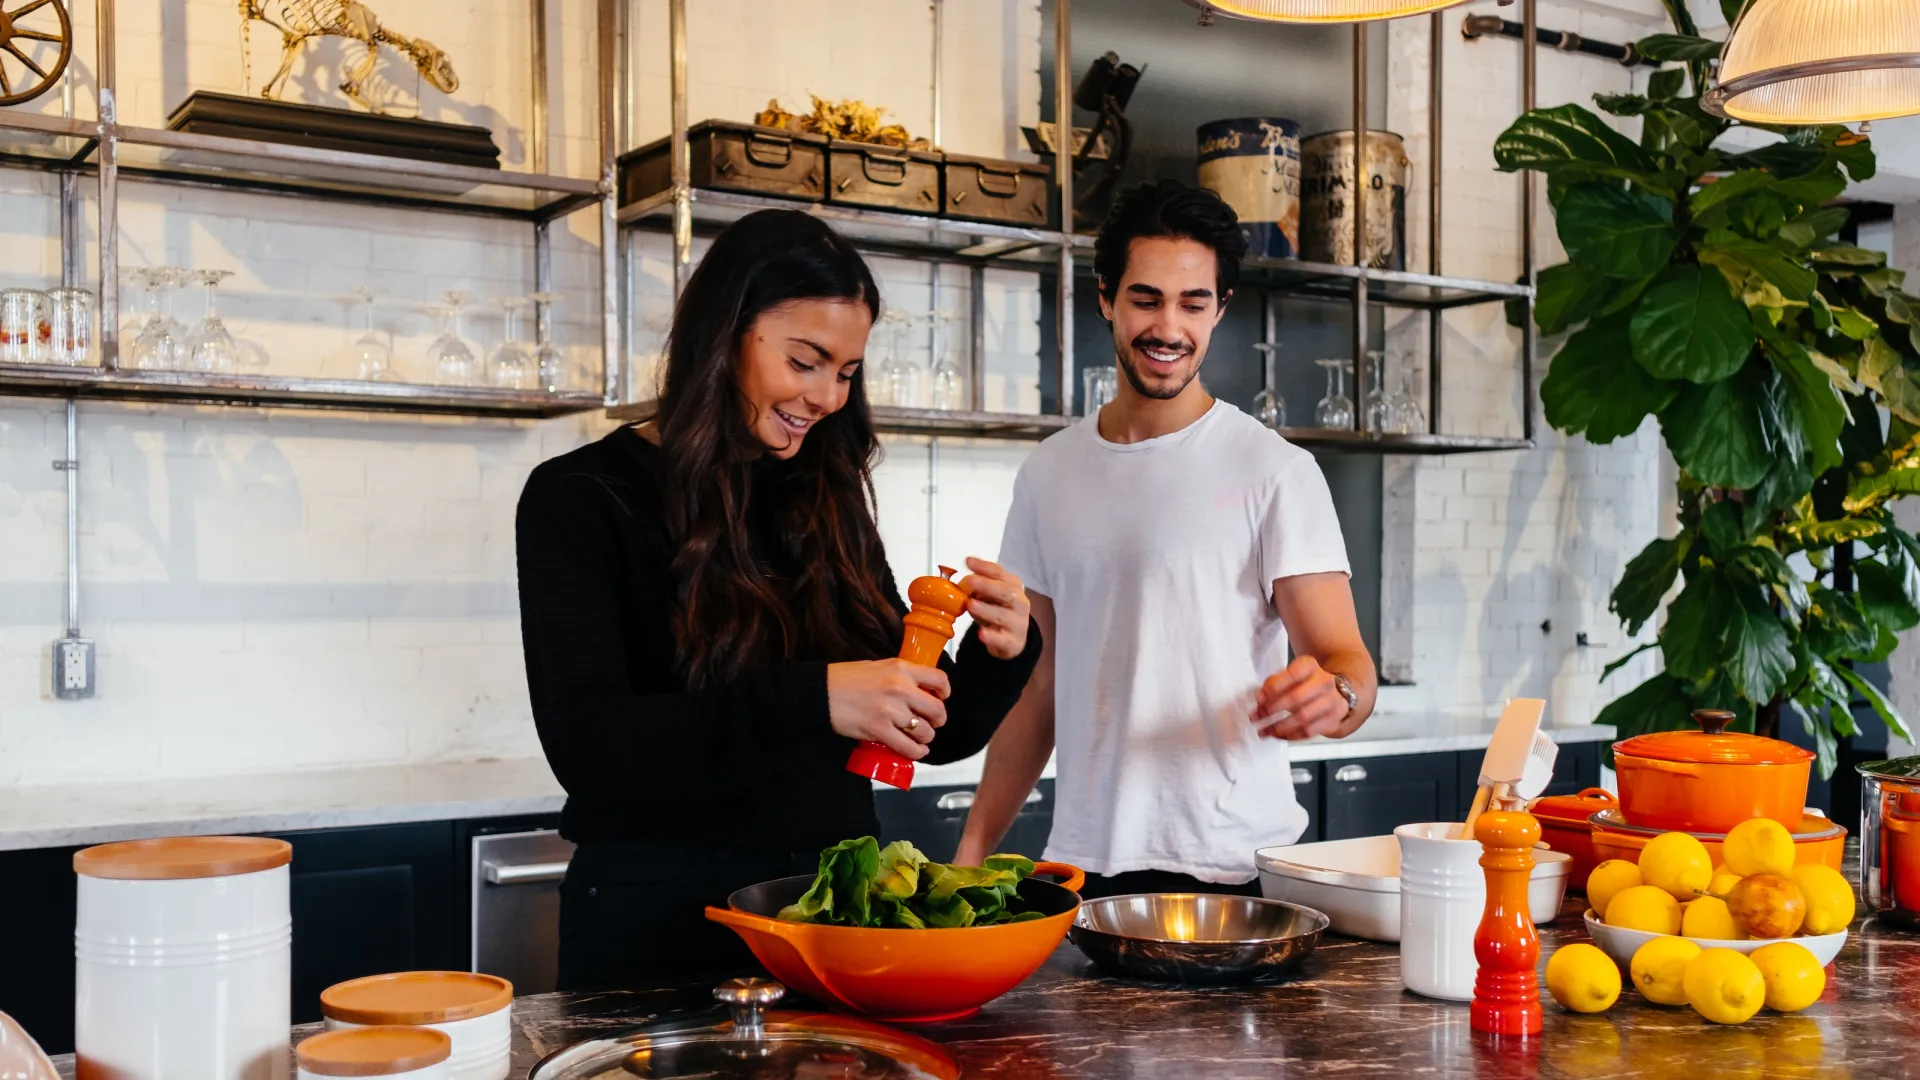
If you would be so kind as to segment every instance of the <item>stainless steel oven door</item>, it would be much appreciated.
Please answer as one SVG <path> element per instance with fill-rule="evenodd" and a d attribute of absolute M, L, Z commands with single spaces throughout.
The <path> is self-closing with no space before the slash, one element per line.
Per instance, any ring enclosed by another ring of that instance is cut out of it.
<path fill-rule="evenodd" d="M 556 984 L 560 885 L 575 847 L 552 829 L 477 836 L 473 838 L 471 895 L 472 911 L 471 966 L 474 971 L 500 976 L 512 982 L 517 995 L 552 992 Z"/>

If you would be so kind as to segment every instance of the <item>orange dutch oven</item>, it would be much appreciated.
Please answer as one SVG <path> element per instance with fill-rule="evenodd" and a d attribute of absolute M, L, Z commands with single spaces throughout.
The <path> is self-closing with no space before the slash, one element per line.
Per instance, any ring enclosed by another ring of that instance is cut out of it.
<path fill-rule="evenodd" d="M 1584 895 L 1586 879 L 1600 860 L 1595 857 L 1590 819 L 1596 812 L 1617 808 L 1617 800 L 1611 792 L 1601 788 L 1587 788 L 1573 795 L 1545 796 L 1534 799 L 1528 806 L 1528 812 L 1539 822 L 1543 841 L 1550 850 L 1567 853 L 1571 859 L 1568 881 L 1568 892 Z"/>
<path fill-rule="evenodd" d="M 1779 740 L 1724 731 L 1734 714 L 1718 710 L 1697 710 L 1692 715 L 1702 730 L 1647 733 L 1613 744 L 1621 813 L 1631 825 L 1655 829 L 1723 834 L 1742 822 L 1757 817 L 1771 818 L 1791 830 L 1801 826 L 1814 752 Z"/>
<path fill-rule="evenodd" d="M 705 917 L 736 931 L 773 978 L 821 1002 L 893 1023 L 932 1023 L 962 1018 L 1016 986 L 1039 968 L 1064 940 L 1080 904 L 1078 890 L 1086 881 L 1082 870 L 1065 864 L 1040 862 L 1034 873 L 1063 877 L 1060 885 L 1031 875 L 1018 886 L 1025 909 L 1045 912 L 1043 919 L 991 926 L 941 929 L 865 928 L 784 921 L 775 917 L 781 909 L 797 901 L 814 880 L 813 874 L 778 879 L 732 893 L 726 909 L 708 906 Z"/>

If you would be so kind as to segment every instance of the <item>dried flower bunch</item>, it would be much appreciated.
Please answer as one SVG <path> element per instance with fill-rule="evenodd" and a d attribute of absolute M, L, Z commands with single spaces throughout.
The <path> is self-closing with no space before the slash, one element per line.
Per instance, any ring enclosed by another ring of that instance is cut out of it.
<path fill-rule="evenodd" d="M 776 98 L 769 101 L 767 108 L 755 116 L 754 123 L 760 126 L 820 135 L 830 138 L 910 149 L 932 149 L 928 139 L 912 137 L 903 125 L 881 123 L 887 110 L 853 99 L 837 102 L 829 102 L 811 94 L 812 112 L 803 116 L 785 110 Z"/>

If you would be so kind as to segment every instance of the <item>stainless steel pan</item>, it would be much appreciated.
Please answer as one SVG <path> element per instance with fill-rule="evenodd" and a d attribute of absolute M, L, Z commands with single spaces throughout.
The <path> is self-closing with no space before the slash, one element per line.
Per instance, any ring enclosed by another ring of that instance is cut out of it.
<path fill-rule="evenodd" d="M 1247 981 L 1288 971 L 1313 950 L 1330 919 L 1317 910 L 1279 901 L 1228 895 L 1167 893 L 1117 896 L 1083 902 L 1068 938 L 1091 960 L 1107 972 L 1127 977 L 1182 983 L 1221 983 Z"/>

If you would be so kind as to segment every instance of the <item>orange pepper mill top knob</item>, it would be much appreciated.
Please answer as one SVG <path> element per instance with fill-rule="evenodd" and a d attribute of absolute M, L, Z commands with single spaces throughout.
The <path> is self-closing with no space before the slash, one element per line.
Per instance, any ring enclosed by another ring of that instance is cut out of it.
<path fill-rule="evenodd" d="M 904 635 L 898 658 L 924 666 L 936 666 L 947 642 L 953 637 L 955 620 L 964 612 L 969 596 L 959 585 L 950 580 L 955 570 L 942 565 L 940 575 L 921 576 L 911 582 L 908 589 L 910 611 L 904 618 Z M 848 771 L 902 789 L 910 788 L 914 771 L 913 762 L 879 743 L 864 740 L 855 748 L 847 763 Z"/>
<path fill-rule="evenodd" d="M 1528 886 L 1534 860 L 1531 851 L 1541 834 L 1538 822 L 1529 814 L 1515 810 L 1493 810 L 1479 816 L 1474 830 L 1484 849 L 1480 862 L 1487 880 L 1487 904 L 1474 939 L 1474 954 L 1479 964 L 1469 1018 L 1472 1029 L 1498 1035 L 1525 1036 L 1541 1033 L 1543 1021 L 1535 966 L 1539 957 L 1539 938 L 1529 911 Z"/>

